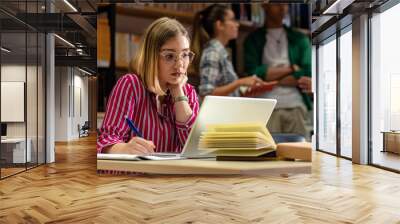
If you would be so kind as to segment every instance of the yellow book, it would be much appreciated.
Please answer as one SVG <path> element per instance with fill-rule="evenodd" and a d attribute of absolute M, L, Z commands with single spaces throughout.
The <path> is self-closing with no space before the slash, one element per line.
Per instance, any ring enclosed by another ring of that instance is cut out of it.
<path fill-rule="evenodd" d="M 207 153 L 213 154 L 217 156 L 229 156 L 252 157 L 260 156 L 276 150 L 276 145 L 270 133 L 264 124 L 252 123 L 239 123 L 237 124 L 216 124 L 207 126 L 206 131 L 203 132 L 200 138 L 199 145 L 199 149 Z"/>
<path fill-rule="evenodd" d="M 108 67 L 110 66 L 111 54 L 111 47 L 110 32 L 110 28 L 108 20 L 105 14 L 99 14 L 97 18 L 97 66 L 100 67 Z"/>

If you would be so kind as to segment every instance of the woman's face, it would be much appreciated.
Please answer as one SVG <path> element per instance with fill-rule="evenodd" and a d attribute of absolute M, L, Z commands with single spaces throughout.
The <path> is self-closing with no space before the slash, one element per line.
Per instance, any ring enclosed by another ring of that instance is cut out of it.
<path fill-rule="evenodd" d="M 238 37 L 238 32 L 239 24 L 235 18 L 235 15 L 233 11 L 229 9 L 228 11 L 227 9 L 224 17 L 224 21 L 222 22 L 220 28 L 221 26 L 220 33 L 225 36 L 226 36 L 226 38 L 230 40 L 235 39 Z"/>
<path fill-rule="evenodd" d="M 158 68 L 159 70 L 159 80 L 162 87 L 165 91 L 168 84 L 173 85 L 179 84 L 183 79 L 186 74 L 188 67 L 190 63 L 193 58 L 192 52 L 190 52 L 189 44 L 189 40 L 183 35 L 180 34 L 168 40 L 161 48 L 159 54 Z"/>

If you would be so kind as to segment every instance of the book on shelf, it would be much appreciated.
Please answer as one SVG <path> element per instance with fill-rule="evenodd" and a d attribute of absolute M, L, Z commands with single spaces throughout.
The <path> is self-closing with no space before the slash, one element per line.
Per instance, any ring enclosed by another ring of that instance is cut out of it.
<path fill-rule="evenodd" d="M 131 66 L 131 63 L 135 56 L 138 50 L 140 43 L 140 37 L 139 35 L 126 33 L 121 33 L 117 32 L 115 35 L 115 63 L 118 68 L 127 69 Z"/>
<path fill-rule="evenodd" d="M 109 23 L 107 18 L 100 14 L 99 15 L 97 19 L 97 66 L 100 67 L 109 67 L 111 58 L 111 49 L 110 30 Z"/>
<path fill-rule="evenodd" d="M 130 42 L 129 40 L 130 38 L 128 33 L 124 33 L 116 32 L 115 35 L 115 65 L 120 68 L 128 68 L 130 60 Z"/>
<path fill-rule="evenodd" d="M 141 36 L 136 34 L 131 34 L 130 37 L 130 63 L 135 57 L 137 52 L 138 52 L 141 40 Z"/>
<path fill-rule="evenodd" d="M 264 155 L 276 151 L 276 145 L 271 135 L 267 129 L 265 124 L 257 123 L 240 123 L 238 124 L 219 124 L 209 125 L 203 133 L 201 134 L 199 142 L 199 149 L 203 151 L 207 154 L 212 154 L 218 156 L 247 157 L 255 157 Z"/>

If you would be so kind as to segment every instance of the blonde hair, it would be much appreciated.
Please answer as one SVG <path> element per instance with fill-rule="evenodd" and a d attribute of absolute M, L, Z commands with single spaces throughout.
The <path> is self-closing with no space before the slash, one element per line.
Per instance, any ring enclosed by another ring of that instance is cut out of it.
<path fill-rule="evenodd" d="M 190 42 L 187 30 L 183 26 L 183 25 L 176 20 L 167 17 L 163 17 L 158 19 L 151 24 L 146 30 L 144 34 L 138 51 L 135 58 L 132 63 L 133 71 L 140 77 L 144 84 L 147 89 L 154 93 L 158 95 L 164 95 L 166 94 L 162 89 L 160 85 L 158 76 L 159 72 L 158 69 L 159 53 L 163 45 L 170 39 L 175 37 L 180 34 L 186 37 Z"/>

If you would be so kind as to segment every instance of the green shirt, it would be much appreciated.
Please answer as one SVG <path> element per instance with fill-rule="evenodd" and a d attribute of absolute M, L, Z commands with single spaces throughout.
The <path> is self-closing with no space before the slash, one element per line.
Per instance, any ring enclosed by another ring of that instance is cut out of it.
<path fill-rule="evenodd" d="M 303 76 L 311 77 L 311 44 L 309 38 L 305 35 L 290 28 L 284 27 L 287 34 L 288 42 L 288 54 L 290 63 L 298 65 L 300 68 L 300 70 L 291 74 L 297 79 Z M 263 52 L 266 41 L 266 35 L 267 29 L 264 27 L 258 29 L 249 35 L 246 39 L 244 44 L 245 54 L 245 69 L 248 74 L 255 74 L 264 80 L 266 78 L 266 74 L 268 70 L 268 65 L 262 63 Z M 312 108 L 312 102 L 308 94 L 302 93 L 303 100 L 308 109 L 311 110 Z"/>

